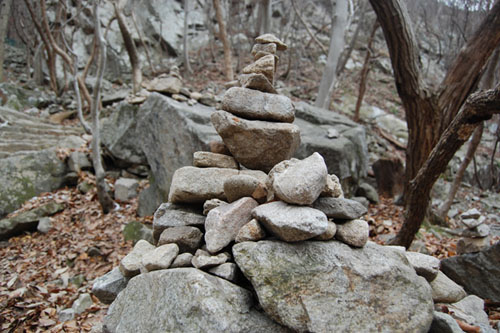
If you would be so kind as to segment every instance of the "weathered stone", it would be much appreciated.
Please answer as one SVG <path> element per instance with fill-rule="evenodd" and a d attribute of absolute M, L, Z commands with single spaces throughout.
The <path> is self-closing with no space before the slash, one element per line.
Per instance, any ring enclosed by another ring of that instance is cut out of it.
<path fill-rule="evenodd" d="M 496 242 L 494 245 L 477 253 L 472 253 L 448 258 L 441 260 L 441 270 L 449 277 L 456 282 L 463 286 L 468 293 L 477 295 L 485 299 L 490 299 L 495 302 L 500 302 L 500 264 L 500 242 Z"/>
<path fill-rule="evenodd" d="M 269 43 L 265 44 L 254 44 L 252 48 L 251 53 L 254 58 L 254 60 L 258 60 L 255 58 L 258 53 L 267 55 L 268 54 L 274 55 L 276 54 L 277 46 L 275 43 Z"/>
<path fill-rule="evenodd" d="M 328 217 L 336 219 L 356 219 L 367 213 L 367 208 L 358 202 L 353 200 L 342 198 L 324 197 L 320 197 L 314 202 L 313 207 L 324 212 Z"/>
<path fill-rule="evenodd" d="M 174 243 L 178 245 L 180 252 L 188 252 L 193 253 L 200 247 L 202 240 L 203 234 L 198 228 L 190 226 L 180 226 L 176 227 L 166 228 L 161 234 L 158 241 L 158 245 L 161 245 Z"/>
<path fill-rule="evenodd" d="M 65 208 L 64 204 L 57 203 L 54 201 L 28 211 L 23 212 L 11 218 L 0 220 L 0 240 L 5 240 L 12 236 L 17 235 L 25 231 L 36 231 L 41 218 L 53 215 L 61 211 Z"/>
<path fill-rule="evenodd" d="M 356 192 L 356 196 L 361 196 L 366 198 L 371 202 L 377 204 L 379 201 L 379 197 L 377 192 L 375 188 L 369 184 L 367 183 L 361 183 L 358 188 Z"/>
<path fill-rule="evenodd" d="M 429 329 L 433 316 L 433 306 L 430 287 L 426 281 L 417 275 L 402 253 L 388 249 L 370 242 L 361 249 L 353 249 L 346 245 L 336 241 L 318 242 L 309 241 L 293 244 L 276 241 L 241 242 L 233 247 L 234 258 L 239 267 L 252 284 L 257 293 L 261 306 L 272 319 L 299 332 L 329 332 L 333 331 L 343 332 L 400 331 L 425 332 Z"/>
<path fill-rule="evenodd" d="M 70 308 L 69 308 L 61 310 L 58 314 L 58 318 L 60 322 L 64 322 L 68 321 L 73 320 L 75 316 L 75 312 L 74 309 Z"/>
<path fill-rule="evenodd" d="M 460 215 L 461 218 L 464 219 L 478 219 L 481 215 L 480 211 L 476 208 L 472 208 L 465 212 Z"/>
<path fill-rule="evenodd" d="M 325 187 L 328 173 L 327 168 L 321 155 L 315 153 L 310 156 L 302 160 L 293 160 L 288 163 L 284 163 L 283 167 L 279 164 L 272 169 L 270 173 L 272 176 L 272 185 L 275 196 L 281 200 L 290 204 L 307 205 L 311 205 L 319 196 Z"/>
<path fill-rule="evenodd" d="M 363 247 L 368 240 L 369 232 L 369 227 L 367 222 L 363 220 L 355 219 L 357 220 L 351 220 L 344 223 L 337 224 L 337 231 L 335 237 L 339 240 L 349 245 L 357 247 Z"/>
<path fill-rule="evenodd" d="M 186 226 L 203 226 L 205 222 L 205 216 L 202 215 L 200 209 L 191 206 L 168 203 L 164 203 L 155 211 L 153 222 L 153 237 L 156 243 L 164 229 L 171 227 Z"/>
<path fill-rule="evenodd" d="M 219 265 L 224 264 L 229 258 L 228 254 L 222 253 L 215 255 L 211 255 L 207 252 L 202 250 L 197 250 L 196 254 L 192 259 L 192 265 L 196 268 L 200 269 L 209 268 Z"/>
<path fill-rule="evenodd" d="M 208 272 L 222 278 L 233 282 L 237 279 L 238 275 L 238 270 L 239 272 L 237 265 L 233 263 L 225 263 L 218 266 L 213 267 L 208 270 Z"/>
<path fill-rule="evenodd" d="M 300 144 L 300 133 L 298 127 L 292 124 L 284 123 L 274 123 L 262 121 L 248 121 L 230 114 L 224 111 L 217 111 L 212 114 L 211 118 L 214 126 L 228 148 L 239 163 L 250 169 L 257 169 L 267 172 L 276 164 L 283 160 L 290 159 L 293 154 Z"/>
<path fill-rule="evenodd" d="M 432 297 L 434 302 L 451 303 L 457 302 L 467 296 L 467 295 L 463 288 L 445 275 L 445 274 L 439 271 L 435 279 L 430 282 L 430 286 L 432 287 Z"/>
<path fill-rule="evenodd" d="M 488 247 L 490 243 L 490 237 L 474 238 L 463 237 L 458 240 L 456 250 L 457 254 L 475 253 L 480 251 Z"/>
<path fill-rule="evenodd" d="M 130 278 L 140 273 L 140 269 L 142 265 L 142 257 L 147 253 L 155 249 L 154 245 L 153 245 L 148 242 L 144 240 L 139 240 L 134 247 L 131 252 L 124 257 L 121 261 L 119 267 L 121 272 L 126 278 Z"/>
<path fill-rule="evenodd" d="M 290 123 L 294 121 L 294 107 L 291 100 L 286 96 L 262 92 L 257 90 L 239 87 L 233 87 L 225 92 L 222 102 L 222 109 L 240 117 L 251 120 L 260 120 L 284 122 Z"/>
<path fill-rule="evenodd" d="M 267 93 L 276 94 L 278 93 L 272 84 L 265 75 L 258 73 L 254 73 L 250 74 L 241 74 L 238 78 L 241 87 L 245 88 L 252 89 Z"/>
<path fill-rule="evenodd" d="M 224 142 L 220 141 L 211 141 L 209 144 L 210 148 L 210 152 L 215 153 L 222 154 L 226 155 L 231 156 L 231 154 L 227 147 L 225 146 Z"/>
<path fill-rule="evenodd" d="M 187 267 L 192 267 L 192 258 L 194 257 L 193 254 L 189 253 L 183 253 L 181 254 L 180 254 L 175 258 L 170 267 L 172 268 Z"/>
<path fill-rule="evenodd" d="M 193 166 L 198 167 L 211 167 L 222 168 L 239 169 L 238 164 L 232 156 L 228 156 L 223 154 L 219 154 L 208 152 L 203 152 L 199 151 L 194 153 L 193 160 Z"/>
<path fill-rule="evenodd" d="M 169 268 L 173 260 L 175 259 L 179 252 L 179 248 L 177 244 L 168 244 L 162 245 L 150 252 L 146 255 L 142 257 L 142 264 L 146 269 L 147 271 L 151 271 Z"/>
<path fill-rule="evenodd" d="M 434 311 L 434 315 L 432 323 L 430 328 L 429 333 L 463 333 L 463 331 L 458 324 L 454 318 L 448 314 L 440 312 Z"/>
<path fill-rule="evenodd" d="M 246 224 L 242 227 L 240 229 L 235 239 L 235 242 L 238 243 L 248 241 L 257 241 L 265 238 L 266 234 L 264 229 L 261 226 L 257 220 L 253 219 L 251 221 Z"/>
<path fill-rule="evenodd" d="M 320 197 L 326 197 L 343 198 L 344 196 L 340 182 L 337 176 L 333 174 L 329 174 L 326 179 L 326 183 L 324 188 L 320 195 Z"/>
<path fill-rule="evenodd" d="M 41 217 L 39 221 L 37 227 L 37 231 L 44 234 L 48 233 L 51 229 L 52 227 L 52 223 L 50 217 Z"/>
<path fill-rule="evenodd" d="M 239 174 L 238 170 L 223 168 L 199 168 L 187 166 L 179 169 L 175 172 L 170 189 L 169 197 L 169 201 L 173 203 L 199 203 L 201 204 L 207 200 L 215 198 L 226 200 L 226 197 L 224 193 L 224 181 L 230 177 Z"/>
<path fill-rule="evenodd" d="M 124 277 L 119 268 L 115 267 L 114 269 L 102 276 L 96 279 L 92 287 L 92 294 L 96 296 L 101 302 L 106 304 L 110 304 L 114 301 L 116 297 L 126 286 L 128 282 L 128 279 Z"/>
<path fill-rule="evenodd" d="M 149 82 L 143 82 L 143 86 L 149 91 L 151 91 L 172 94 L 179 94 L 182 87 L 182 81 L 178 78 L 174 76 L 164 77 L 160 76 L 155 78 Z"/>
<path fill-rule="evenodd" d="M 287 49 L 287 45 L 277 38 L 277 37 L 272 34 L 268 33 L 266 33 L 255 38 L 255 42 L 261 44 L 267 44 L 272 43 L 276 44 L 277 50 L 281 51 L 285 51 Z"/>
<path fill-rule="evenodd" d="M 482 238 L 487 237 L 490 233 L 490 229 L 488 225 L 486 224 L 481 224 L 471 229 L 467 229 L 462 231 L 461 235 L 465 237 L 474 238 Z"/>
<path fill-rule="evenodd" d="M 140 192 L 138 200 L 137 216 L 141 217 L 148 216 L 152 216 L 160 205 L 164 201 L 156 184 L 153 179 L 150 179 L 150 184 Z"/>
<path fill-rule="evenodd" d="M 470 229 L 477 227 L 482 224 L 486 221 L 486 217 L 485 216 L 481 216 L 478 218 L 462 218 L 460 221 L 463 225 Z"/>
<path fill-rule="evenodd" d="M 224 185 L 224 192 L 228 202 L 232 202 L 244 197 L 251 197 L 256 200 L 260 202 L 265 202 L 267 195 L 267 186 L 256 178 L 251 176 L 241 174 L 243 175 L 239 175 L 233 176 L 225 180 Z"/>
<path fill-rule="evenodd" d="M 361 204 L 368 209 L 370 204 L 370 202 L 367 198 L 363 197 L 352 197 L 349 199 L 356 201 Z"/>
<path fill-rule="evenodd" d="M 153 236 L 153 232 L 150 226 L 137 221 L 132 221 L 127 223 L 122 231 L 125 241 L 133 240 L 134 244 L 138 241 L 142 239 L 147 241 L 150 243 L 154 243 Z"/>
<path fill-rule="evenodd" d="M 127 201 L 133 198 L 137 197 L 137 191 L 139 184 L 137 180 L 132 178 L 120 178 L 114 183 L 115 189 L 114 196 L 116 200 L 123 201 Z"/>
<path fill-rule="evenodd" d="M 425 278 L 429 282 L 435 279 L 439 271 L 440 265 L 440 260 L 432 256 L 431 256 L 416 252 L 407 251 L 405 254 L 409 262 L 415 270 L 417 274 Z"/>
<path fill-rule="evenodd" d="M 247 197 L 238 200 L 230 204 L 220 206 L 210 211 L 207 216 L 205 224 L 205 240 L 208 251 L 212 253 L 216 253 L 226 246 L 232 241 L 234 241 L 241 227 L 243 226 L 251 220 L 251 211 L 259 205 L 254 199 Z"/>
<path fill-rule="evenodd" d="M 78 299 L 73 302 L 72 306 L 73 311 L 74 309 L 75 314 L 80 314 L 93 305 L 93 302 L 91 297 L 89 293 L 84 293 L 79 295 Z"/>
<path fill-rule="evenodd" d="M 266 229 L 274 235 L 283 240 L 289 242 L 294 242 L 309 239 L 322 234 L 327 230 L 328 224 L 328 220 L 324 213 L 313 208 L 300 206 L 289 205 L 281 201 L 277 201 L 258 206 L 252 212 L 252 216 L 262 223 Z"/>
<path fill-rule="evenodd" d="M 179 268 L 157 271 L 141 275 L 131 280 L 129 285 L 118 297 L 109 309 L 104 322 L 104 332 L 121 333 L 150 332 L 286 332 L 289 331 L 275 323 L 263 314 L 253 308 L 252 296 L 250 292 L 232 283 L 192 268 Z M 177 310 L 179 309 L 189 309 L 189 313 Z"/>
<path fill-rule="evenodd" d="M 198 99 L 199 103 L 200 103 L 210 107 L 214 107 L 217 105 L 217 101 L 215 97 L 212 93 L 206 92 L 205 93 L 204 92 L 199 100 Z"/>
<path fill-rule="evenodd" d="M 480 298 L 474 295 L 468 295 L 458 302 L 449 305 L 449 309 L 455 318 L 463 321 L 471 325 L 480 325 L 490 330 L 488 316 L 484 310 L 484 301 Z M 485 332 L 482 329 L 481 332 Z"/>
<path fill-rule="evenodd" d="M 218 199 L 212 199 L 205 201 L 205 203 L 203 205 L 203 215 L 207 216 L 209 212 L 213 209 L 225 204 L 228 204 L 228 202 Z"/>
<path fill-rule="evenodd" d="M 78 173 L 79 172 L 83 170 L 89 170 L 93 167 L 87 156 L 84 152 L 76 151 L 70 153 L 67 163 L 70 170 Z"/>
<path fill-rule="evenodd" d="M 328 224 L 327 229 L 323 234 L 319 235 L 314 238 L 316 240 L 324 241 L 333 239 L 337 231 L 337 227 L 335 223 L 330 221 L 328 221 Z"/>
<path fill-rule="evenodd" d="M 252 74 L 250 73 L 263 74 L 272 84 L 274 81 L 274 77 L 276 61 L 274 55 L 265 55 L 254 62 L 248 65 L 242 69 L 242 74 Z"/>

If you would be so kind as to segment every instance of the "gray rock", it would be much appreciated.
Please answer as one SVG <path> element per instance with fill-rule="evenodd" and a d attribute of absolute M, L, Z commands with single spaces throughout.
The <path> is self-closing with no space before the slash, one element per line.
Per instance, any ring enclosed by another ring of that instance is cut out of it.
<path fill-rule="evenodd" d="M 52 223 L 50 218 L 48 217 L 41 217 L 39 221 L 37 227 L 37 231 L 44 234 L 48 233 L 51 229 L 52 227 Z"/>
<path fill-rule="evenodd" d="M 177 227 L 166 228 L 161 234 L 159 238 L 158 245 L 161 245 L 174 243 L 178 245 L 180 253 L 187 252 L 194 253 L 201 245 L 203 234 L 198 228 L 190 226 L 179 226 Z"/>
<path fill-rule="evenodd" d="M 323 234 L 319 235 L 314 238 L 316 240 L 324 241 L 333 239 L 334 238 L 337 231 L 337 227 L 335 223 L 330 221 L 328 221 L 328 224 L 327 229 Z"/>
<path fill-rule="evenodd" d="M 337 224 L 337 231 L 335 235 L 336 239 L 337 239 L 349 245 L 356 247 L 363 247 L 368 240 L 369 232 L 369 226 L 367 222 L 363 220 L 355 219 L 357 220 L 351 220 L 343 223 Z"/>
<path fill-rule="evenodd" d="M 353 249 L 346 245 L 336 241 L 318 242 L 285 243 L 277 241 L 241 242 L 233 247 L 233 254 L 236 262 L 243 273 L 250 281 L 257 293 L 261 306 L 272 319 L 297 331 L 324 332 L 332 331 L 345 332 L 398 331 L 427 332 L 431 324 L 433 316 L 433 306 L 430 287 L 426 281 L 417 275 L 402 253 L 371 243 L 360 249 Z"/>
<path fill-rule="evenodd" d="M 497 264 L 500 262 L 500 242 L 496 242 L 494 245 L 478 253 L 465 254 L 444 259 L 441 262 L 441 270 L 453 280 L 463 286 L 468 293 L 477 295 L 485 299 L 490 299 L 495 302 L 500 302 L 500 265 Z"/>
<path fill-rule="evenodd" d="M 224 182 L 230 177 L 239 174 L 238 170 L 222 168 L 199 168 L 187 166 L 188 167 L 183 167 L 175 171 L 169 195 L 169 201 L 173 203 L 202 203 L 210 199 L 217 198 L 222 200 L 226 200 L 226 197 L 224 193 Z"/>
<path fill-rule="evenodd" d="M 463 218 L 459 221 L 468 228 L 471 229 L 477 227 L 482 224 L 486 221 L 486 217 L 482 216 L 478 217 L 480 218 Z"/>
<path fill-rule="evenodd" d="M 353 197 L 350 199 L 358 202 L 368 209 L 370 204 L 370 201 L 364 197 Z"/>
<path fill-rule="evenodd" d="M 254 89 L 262 92 L 276 94 L 277 92 L 270 81 L 265 75 L 261 74 L 251 73 L 253 74 L 243 74 L 239 75 L 238 79 L 239 83 L 243 88 Z"/>
<path fill-rule="evenodd" d="M 209 152 L 198 151 L 194 153 L 193 158 L 193 166 L 198 167 L 211 167 L 224 168 L 239 169 L 238 164 L 235 159 L 231 156 Z"/>
<path fill-rule="evenodd" d="M 70 153 L 67 163 L 70 170 L 78 173 L 79 172 L 83 170 L 89 170 L 93 167 L 87 156 L 84 152 L 76 151 Z"/>
<path fill-rule="evenodd" d="M 139 332 L 286 332 L 286 330 L 253 308 L 252 296 L 250 292 L 225 280 L 192 268 L 178 268 L 151 272 L 134 278 L 111 306 L 104 321 L 104 332 L 134 333 Z M 177 309 L 190 309 L 188 313 Z"/>
<path fill-rule="evenodd" d="M 93 305 L 93 302 L 91 296 L 87 293 L 83 293 L 85 294 L 80 294 L 80 295 L 77 300 L 75 300 L 72 306 L 73 311 L 74 309 L 75 314 L 80 314 Z"/>
<path fill-rule="evenodd" d="M 257 241 L 265 238 L 266 234 L 264 229 L 261 226 L 257 220 L 253 219 L 252 220 L 240 228 L 239 232 L 236 236 L 235 241 L 237 243 L 248 241 Z"/>
<path fill-rule="evenodd" d="M 449 278 L 443 273 L 439 271 L 435 279 L 430 282 L 432 289 L 432 297 L 435 303 L 441 302 L 444 303 L 452 303 L 457 302 L 467 296 L 467 295 L 463 288 Z"/>
<path fill-rule="evenodd" d="M 129 280 L 123 276 L 118 267 L 115 267 L 114 269 L 102 276 L 96 279 L 92 287 L 92 294 L 96 296 L 101 302 L 106 304 L 110 304 L 114 301 L 117 296 L 126 286 Z"/>
<path fill-rule="evenodd" d="M 233 87 L 226 91 L 222 103 L 222 109 L 242 118 L 252 120 L 264 120 L 290 123 L 294 121 L 294 107 L 291 100 L 287 96 L 267 93 L 251 89 L 239 87 Z"/>
<path fill-rule="evenodd" d="M 39 223 L 42 218 L 53 215 L 58 212 L 62 211 L 65 207 L 63 204 L 59 204 L 54 201 L 28 211 L 23 212 L 11 218 L 0 220 L 0 240 L 5 240 L 12 236 L 17 235 L 25 231 L 36 231 Z"/>
<path fill-rule="evenodd" d="M 325 187 L 328 175 L 327 168 L 321 155 L 315 153 L 301 161 L 297 160 L 285 161 L 278 164 L 270 171 L 270 179 L 272 176 L 272 185 L 275 196 L 281 200 L 290 204 L 309 205 L 313 203 L 319 196 Z"/>
<path fill-rule="evenodd" d="M 476 208 L 472 208 L 465 212 L 460 215 L 461 218 L 464 219 L 476 219 L 480 218 L 481 214 L 479 210 Z"/>
<path fill-rule="evenodd" d="M 329 174 L 327 177 L 325 186 L 323 190 L 320 195 L 322 197 L 326 197 L 343 198 L 344 196 L 340 182 L 337 176 L 333 174 Z"/>
<path fill-rule="evenodd" d="M 182 87 L 182 81 L 178 78 L 174 76 L 167 77 L 165 76 L 158 76 L 160 77 L 155 77 L 152 81 L 148 82 L 144 82 L 143 84 L 147 90 L 152 91 L 170 94 L 179 94 Z"/>
<path fill-rule="evenodd" d="M 285 51 L 288 47 L 288 46 L 275 36 L 273 34 L 267 33 L 266 33 L 255 38 L 255 42 L 259 44 L 269 44 L 271 43 L 276 45 L 278 51 Z"/>
<path fill-rule="evenodd" d="M 115 188 L 114 195 L 115 199 L 124 202 L 136 197 L 137 197 L 137 190 L 139 186 L 139 182 L 135 179 L 131 178 L 118 178 L 114 184 Z"/>
<path fill-rule="evenodd" d="M 153 237 L 156 243 L 157 242 L 162 232 L 167 228 L 183 226 L 203 226 L 205 222 L 205 216 L 202 215 L 199 209 L 191 206 L 168 203 L 162 203 L 155 213 L 153 220 Z"/>
<path fill-rule="evenodd" d="M 74 309 L 70 308 L 69 308 L 61 310 L 58 314 L 58 318 L 60 322 L 64 322 L 68 321 L 73 320 L 75 316 L 75 312 Z"/>
<path fill-rule="evenodd" d="M 328 217 L 336 219 L 348 219 L 346 220 L 356 219 L 367 213 L 368 209 L 358 202 L 353 200 L 342 198 L 324 197 L 320 197 L 314 202 L 313 207 L 325 213 Z"/>
<path fill-rule="evenodd" d="M 229 257 L 226 253 L 221 253 L 217 255 L 211 255 L 207 252 L 202 250 L 197 250 L 196 254 L 192 259 L 192 265 L 196 268 L 200 269 L 209 268 L 226 263 Z"/>
<path fill-rule="evenodd" d="M 490 229 L 488 225 L 484 224 L 481 224 L 471 229 L 467 229 L 462 232 L 461 235 L 465 237 L 474 238 L 482 238 L 487 237 L 490 233 Z"/>
<path fill-rule="evenodd" d="M 162 245 L 150 252 L 146 255 L 142 257 L 142 264 L 147 271 L 151 271 L 169 268 L 174 259 L 176 258 L 179 252 L 179 247 L 175 244 L 168 244 Z"/>
<path fill-rule="evenodd" d="M 183 253 L 181 254 L 180 254 L 175 258 L 170 267 L 172 268 L 187 267 L 192 267 L 192 258 L 194 257 L 193 254 L 189 253 Z"/>
<path fill-rule="evenodd" d="M 155 249 L 155 247 L 148 242 L 144 240 L 139 240 L 135 245 L 131 252 L 128 254 L 121 260 L 119 268 L 121 273 L 127 278 L 130 278 L 140 273 L 140 269 L 142 266 L 142 257 L 147 253 Z"/>
<path fill-rule="evenodd" d="M 447 314 L 440 312 L 434 311 L 434 315 L 432 323 L 430 328 L 429 333 L 462 333 L 463 331 L 459 326 L 455 319 L 451 316 Z"/>
<path fill-rule="evenodd" d="M 225 204 L 228 204 L 228 202 L 218 199 L 212 199 L 205 201 L 205 203 L 203 205 L 203 215 L 207 215 L 211 210 Z"/>
<path fill-rule="evenodd" d="M 150 185 L 141 191 L 139 195 L 138 204 L 137 215 L 141 217 L 153 215 L 156 210 L 161 204 L 163 201 L 159 190 L 154 180 L 150 179 Z"/>
<path fill-rule="evenodd" d="M 471 325 L 478 325 L 485 326 L 489 328 L 489 321 L 488 316 L 484 310 L 484 301 L 480 298 L 474 295 L 470 295 L 457 302 L 449 305 L 448 307 L 451 311 L 455 318 L 466 322 Z"/>
<path fill-rule="evenodd" d="M 225 263 L 220 265 L 209 269 L 208 272 L 222 278 L 233 282 L 237 280 L 239 270 L 238 269 L 237 265 L 233 263 Z"/>
<path fill-rule="evenodd" d="M 245 197 L 227 205 L 223 205 L 213 209 L 208 213 L 205 224 L 205 240 L 208 251 L 212 253 L 216 253 L 226 246 L 232 241 L 234 241 L 240 229 L 251 220 L 251 211 L 259 205 L 253 198 Z"/>
<path fill-rule="evenodd" d="M 290 159 L 300 144 L 300 135 L 299 128 L 293 124 L 283 123 L 275 123 L 255 120 L 251 121 L 240 118 L 224 111 L 217 111 L 212 114 L 211 118 L 213 125 L 236 160 L 247 168 L 261 170 L 267 172 L 276 164 L 285 159 Z"/>
<path fill-rule="evenodd" d="M 360 183 L 356 195 L 361 196 L 366 198 L 371 202 L 377 204 L 379 201 L 379 197 L 377 192 L 375 188 L 369 184 L 367 183 Z"/>
<path fill-rule="evenodd" d="M 137 221 L 132 221 L 127 223 L 122 231 L 125 241 L 129 241 L 131 240 L 135 243 L 141 239 L 149 242 L 150 243 L 154 243 L 153 236 L 153 232 L 151 226 L 142 223 Z"/>
<path fill-rule="evenodd" d="M 274 55 L 266 55 L 260 58 L 259 58 L 254 62 L 246 66 L 242 70 L 242 74 L 250 74 L 254 73 L 258 74 L 262 74 L 272 83 L 274 82 L 274 78 L 276 62 L 276 59 Z"/>
<path fill-rule="evenodd" d="M 432 256 L 426 255 L 421 253 L 408 251 L 405 254 L 409 262 L 415 270 L 417 274 L 425 278 L 429 282 L 435 279 L 439 271 L 440 265 L 440 260 Z"/>
<path fill-rule="evenodd" d="M 328 224 L 327 216 L 320 211 L 309 207 L 289 205 L 281 201 L 277 201 L 258 206 L 252 211 L 252 216 L 262 223 L 266 229 L 274 235 L 283 240 L 289 242 L 294 242 L 309 239 L 322 234 L 327 230 Z"/>
<path fill-rule="evenodd" d="M 241 174 L 230 177 L 224 181 L 224 192 L 228 202 L 232 202 L 244 197 L 251 197 L 256 200 L 260 202 L 265 202 L 268 194 L 267 188 L 266 184 L 260 181 L 256 178 L 248 175 Z"/>
<path fill-rule="evenodd" d="M 458 240 L 456 250 L 457 254 L 462 255 L 460 254 L 473 253 L 479 252 L 482 250 L 488 247 L 490 243 L 490 237 L 474 238 L 463 237 Z"/>

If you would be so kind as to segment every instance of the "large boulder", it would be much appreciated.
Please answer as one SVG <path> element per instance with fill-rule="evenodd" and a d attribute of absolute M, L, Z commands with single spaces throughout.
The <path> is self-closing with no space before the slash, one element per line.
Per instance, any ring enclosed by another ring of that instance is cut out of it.
<path fill-rule="evenodd" d="M 156 271 L 140 275 L 130 280 L 126 289 L 121 292 L 109 309 L 103 327 L 104 332 L 118 332 L 123 333 L 134 332 L 287 332 L 288 330 L 274 322 L 253 307 L 252 293 L 225 280 L 208 274 L 193 268 L 176 268 L 174 269 Z"/>
<path fill-rule="evenodd" d="M 233 247 L 233 254 L 236 262 L 255 289 L 261 305 L 268 315 L 278 322 L 300 332 L 369 332 L 374 331 L 427 332 L 433 319 L 433 306 L 431 290 L 426 280 L 417 275 L 406 259 L 403 252 L 390 249 L 370 242 L 360 249 L 353 249 L 347 245 L 336 241 L 319 242 L 285 243 L 277 241 L 241 242 Z"/>
<path fill-rule="evenodd" d="M 477 295 L 486 299 L 490 299 L 495 302 L 500 302 L 500 241 L 492 246 L 478 253 L 471 253 L 444 259 L 441 262 L 441 270 L 450 278 L 462 286 L 468 293 Z"/>

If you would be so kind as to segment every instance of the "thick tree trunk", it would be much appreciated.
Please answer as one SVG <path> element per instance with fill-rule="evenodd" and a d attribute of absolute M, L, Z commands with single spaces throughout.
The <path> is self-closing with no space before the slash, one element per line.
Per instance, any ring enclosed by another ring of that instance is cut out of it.
<path fill-rule="evenodd" d="M 232 62 L 232 53 L 230 44 L 227 35 L 225 23 L 220 2 L 220 0 L 212 0 L 216 11 L 216 16 L 219 27 L 219 37 L 223 43 L 224 55 L 225 70 L 225 74 L 227 81 L 233 81 L 234 77 Z"/>
<path fill-rule="evenodd" d="M 113 5 L 115 10 L 115 14 L 124 43 L 126 49 L 128 54 L 132 69 L 132 74 L 133 92 L 135 93 L 139 92 L 141 88 L 142 78 L 142 71 L 140 66 L 139 59 L 135 43 L 130 33 L 120 10 L 117 3 L 113 1 Z"/>
<path fill-rule="evenodd" d="M 327 60 L 320 84 L 317 97 L 315 102 L 315 106 L 326 109 L 328 109 L 330 105 L 331 93 L 335 85 L 337 76 L 336 71 L 339 58 L 344 46 L 344 33 L 347 25 L 348 7 L 348 1 L 337 1 L 332 11 L 332 29 L 330 43 Z"/>
<path fill-rule="evenodd" d="M 97 73 L 97 79 L 94 86 L 91 112 L 92 116 L 92 157 L 96 178 L 96 182 L 98 198 L 104 213 L 108 213 L 113 207 L 113 201 L 108 193 L 105 181 L 105 172 L 102 163 L 100 149 L 100 124 L 99 120 L 100 106 L 100 86 L 102 81 L 106 59 L 106 45 L 101 33 L 100 22 L 98 14 L 98 4 L 99 0 L 94 0 L 93 6 L 94 18 L 94 31 L 96 43 L 99 50 Z"/>
<path fill-rule="evenodd" d="M 0 82 L 4 81 L 4 74 L 3 67 L 4 61 L 5 39 L 7 35 L 7 31 L 8 23 L 10 15 L 10 11 L 12 0 L 3 0 L 0 6 Z"/>

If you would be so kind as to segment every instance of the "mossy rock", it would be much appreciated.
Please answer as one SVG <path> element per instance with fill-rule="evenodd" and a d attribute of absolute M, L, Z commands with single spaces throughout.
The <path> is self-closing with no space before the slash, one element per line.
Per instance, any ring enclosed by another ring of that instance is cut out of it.
<path fill-rule="evenodd" d="M 132 240 L 134 244 L 140 240 L 145 240 L 152 244 L 153 244 L 153 233 L 151 227 L 141 223 L 137 221 L 130 221 L 125 227 L 123 231 L 123 235 L 126 242 Z"/>

